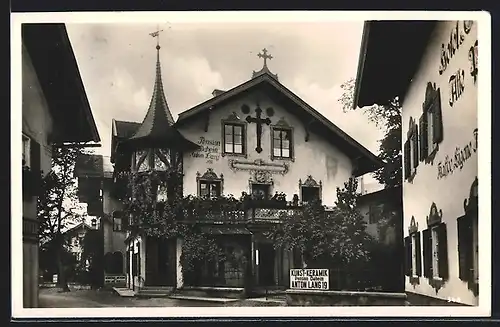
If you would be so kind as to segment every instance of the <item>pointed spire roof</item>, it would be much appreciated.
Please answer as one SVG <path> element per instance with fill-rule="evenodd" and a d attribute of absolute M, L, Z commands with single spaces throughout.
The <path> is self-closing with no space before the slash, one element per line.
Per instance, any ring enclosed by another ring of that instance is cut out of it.
<path fill-rule="evenodd" d="M 262 53 L 258 53 L 257 55 L 258 57 L 263 59 L 264 61 L 263 68 L 259 71 L 253 71 L 252 78 L 254 78 L 263 74 L 266 73 L 268 74 L 277 80 L 278 80 L 278 76 L 277 74 L 273 74 L 269 69 L 267 65 L 267 59 L 271 60 L 274 57 L 270 54 L 268 54 L 268 51 L 265 47 L 263 50 L 262 48 Z"/>
<path fill-rule="evenodd" d="M 194 144 L 183 137 L 178 130 L 173 127 L 175 122 L 168 106 L 162 83 L 160 57 L 159 53 L 161 47 L 157 42 L 156 51 L 157 49 L 156 73 L 154 86 L 149 108 L 143 121 L 132 136 L 123 143 L 136 148 L 166 147 L 173 148 L 181 148 L 187 146 L 193 146 Z"/>

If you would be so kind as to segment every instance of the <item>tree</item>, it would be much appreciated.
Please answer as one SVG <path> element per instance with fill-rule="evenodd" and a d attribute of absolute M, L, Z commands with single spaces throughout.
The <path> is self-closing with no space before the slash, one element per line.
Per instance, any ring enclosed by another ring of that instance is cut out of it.
<path fill-rule="evenodd" d="M 318 201 L 307 203 L 302 210 L 298 210 L 290 215 L 285 214 L 281 217 L 283 222 L 266 234 L 274 240 L 274 248 L 284 248 L 288 250 L 298 250 L 309 268 L 318 265 L 322 268 L 328 266 L 333 268 L 344 267 L 351 267 L 368 262 L 370 257 L 369 250 L 372 239 L 366 231 L 366 223 L 357 208 L 356 200 L 358 195 L 356 191 L 358 182 L 353 177 L 345 183 L 343 188 L 337 188 L 337 200 L 336 205 L 332 210 L 326 211 L 324 206 Z"/>
<path fill-rule="evenodd" d="M 379 142 L 379 156 L 385 163 L 383 167 L 374 173 L 374 177 L 387 188 L 391 188 L 401 186 L 402 182 L 402 171 L 401 138 L 402 134 L 401 105 L 398 98 L 395 98 L 382 105 L 376 104 L 368 107 L 360 108 L 370 121 L 385 132 L 384 137 Z M 351 78 L 340 86 L 344 90 L 338 101 L 342 104 L 342 108 L 344 112 L 354 110 L 353 106 L 355 79 Z"/>
<path fill-rule="evenodd" d="M 47 250 L 55 255 L 58 268 L 58 286 L 64 291 L 69 291 L 66 275 L 67 264 L 65 258 L 67 242 L 62 231 L 71 223 L 82 221 L 84 217 L 82 208 L 78 202 L 77 193 L 76 180 L 73 173 L 76 159 L 81 150 L 77 148 L 63 147 L 58 147 L 53 149 L 52 158 L 52 169 L 42 182 L 42 194 L 38 197 L 37 208 L 38 221 L 40 222 L 39 235 L 40 246 L 42 250 Z"/>

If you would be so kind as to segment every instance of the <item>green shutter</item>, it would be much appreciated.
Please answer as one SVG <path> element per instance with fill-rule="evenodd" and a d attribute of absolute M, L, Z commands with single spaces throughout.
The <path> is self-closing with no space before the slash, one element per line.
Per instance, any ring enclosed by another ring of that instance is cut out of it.
<path fill-rule="evenodd" d="M 419 162 L 419 141 L 418 143 L 419 137 L 418 127 L 415 123 L 413 130 L 412 142 L 413 144 L 413 151 L 414 157 L 413 168 L 415 168 L 418 166 Z"/>
<path fill-rule="evenodd" d="M 459 278 L 464 281 L 469 281 L 471 278 L 471 270 L 473 266 L 472 239 L 472 230 L 471 219 L 467 215 L 457 218 L 458 242 L 459 271 Z"/>
<path fill-rule="evenodd" d="M 437 228 L 438 246 L 438 261 L 439 277 L 440 277 L 446 280 L 449 278 L 448 256 L 447 239 L 447 229 L 445 223 L 441 223 Z"/>
<path fill-rule="evenodd" d="M 419 127 L 420 133 L 419 137 L 420 155 L 419 157 L 421 161 L 425 160 L 427 156 L 428 151 L 427 126 L 427 116 L 425 112 L 424 112 L 420 118 L 419 121 Z"/>
<path fill-rule="evenodd" d="M 418 276 L 422 276 L 422 270 L 421 251 L 421 237 L 420 232 L 418 232 L 415 234 L 416 244 L 415 246 L 416 250 L 416 275 Z"/>
<path fill-rule="evenodd" d="M 412 255 L 411 240 L 411 236 L 410 238 L 409 236 L 404 238 L 405 255 L 404 266 L 405 275 L 407 276 L 411 276 L 411 269 Z"/>
<path fill-rule="evenodd" d="M 432 278 L 432 240 L 431 235 L 432 237 L 431 230 L 427 229 L 422 232 L 423 244 L 423 272 L 424 276 L 428 278 Z"/>
<path fill-rule="evenodd" d="M 409 178 L 410 174 L 411 167 L 410 166 L 410 145 L 409 140 L 407 140 L 404 145 L 404 178 L 405 180 Z"/>
<path fill-rule="evenodd" d="M 433 116 L 433 139 L 432 141 L 437 144 L 439 144 L 443 139 L 443 123 L 442 119 L 441 102 L 440 89 L 437 90 L 437 95 L 433 102 L 432 109 L 431 109 L 433 113 L 432 118 Z"/>

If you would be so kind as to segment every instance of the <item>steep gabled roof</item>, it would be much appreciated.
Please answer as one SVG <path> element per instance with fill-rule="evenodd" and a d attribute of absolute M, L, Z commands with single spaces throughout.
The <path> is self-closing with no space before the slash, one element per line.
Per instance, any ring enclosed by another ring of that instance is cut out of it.
<path fill-rule="evenodd" d="M 286 103 L 285 108 L 302 119 L 306 124 L 309 123 L 310 129 L 318 133 L 322 132 L 332 144 L 345 152 L 353 159 L 359 160 L 357 169 L 355 173 L 358 176 L 371 172 L 381 167 L 383 163 L 379 158 L 343 131 L 337 126 L 280 83 L 274 76 L 267 72 L 263 72 L 250 80 L 212 98 L 192 108 L 180 113 L 175 126 L 181 126 L 213 107 L 219 106 L 226 102 L 251 90 L 257 88 L 264 88 L 269 94 L 282 103 Z"/>

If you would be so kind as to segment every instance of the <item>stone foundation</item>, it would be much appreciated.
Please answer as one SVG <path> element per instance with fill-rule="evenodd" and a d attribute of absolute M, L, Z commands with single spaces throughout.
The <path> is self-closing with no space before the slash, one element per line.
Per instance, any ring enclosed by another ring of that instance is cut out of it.
<path fill-rule="evenodd" d="M 310 290 L 289 290 L 286 291 L 286 301 L 288 306 L 405 306 L 407 297 L 405 293 L 368 292 L 356 291 L 332 291 Z"/>

